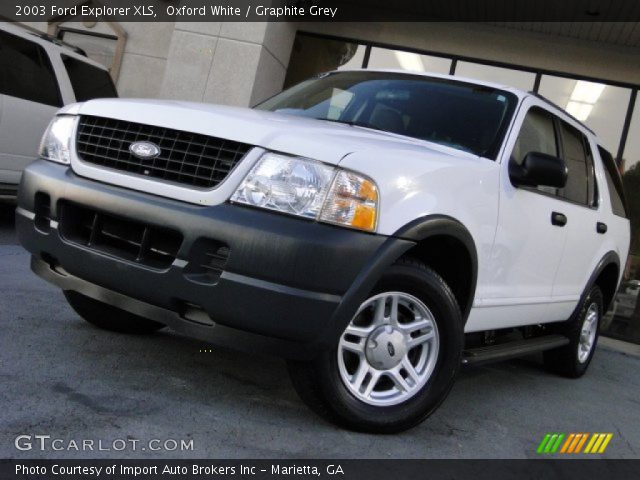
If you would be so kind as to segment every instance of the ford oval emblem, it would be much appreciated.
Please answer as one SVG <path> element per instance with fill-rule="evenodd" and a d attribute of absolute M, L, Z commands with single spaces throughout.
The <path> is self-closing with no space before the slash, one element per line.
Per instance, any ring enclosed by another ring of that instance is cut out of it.
<path fill-rule="evenodd" d="M 161 152 L 160 148 L 155 144 L 151 142 L 145 141 L 140 141 L 132 143 L 129 147 L 129 151 L 135 156 L 143 160 L 150 159 L 157 157 Z"/>

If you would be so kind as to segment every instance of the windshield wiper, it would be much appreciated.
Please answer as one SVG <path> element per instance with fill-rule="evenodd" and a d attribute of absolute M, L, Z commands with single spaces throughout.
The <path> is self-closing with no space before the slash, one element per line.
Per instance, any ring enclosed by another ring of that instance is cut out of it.
<path fill-rule="evenodd" d="M 319 120 L 323 120 L 328 122 L 339 123 L 351 126 L 361 127 L 389 133 L 394 133 L 387 130 L 385 130 L 368 123 L 354 121 L 346 120 L 335 119 L 321 118 L 313 117 Z"/>

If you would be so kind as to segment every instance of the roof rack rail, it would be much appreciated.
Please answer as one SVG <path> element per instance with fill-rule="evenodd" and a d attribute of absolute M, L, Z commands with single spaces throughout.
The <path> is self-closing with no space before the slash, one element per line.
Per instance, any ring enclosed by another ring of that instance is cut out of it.
<path fill-rule="evenodd" d="M 83 56 L 88 57 L 85 51 L 81 48 L 72 44 L 65 42 L 62 40 L 45 33 L 36 31 L 34 32 L 29 32 L 42 39 L 50 42 L 58 46 L 64 47 L 69 49 Z"/>
<path fill-rule="evenodd" d="M 537 92 L 529 91 L 528 93 L 542 100 L 560 111 L 568 116 L 576 122 L 595 136 L 597 134 L 593 130 L 581 121 L 561 107 L 550 100 L 544 96 Z"/>

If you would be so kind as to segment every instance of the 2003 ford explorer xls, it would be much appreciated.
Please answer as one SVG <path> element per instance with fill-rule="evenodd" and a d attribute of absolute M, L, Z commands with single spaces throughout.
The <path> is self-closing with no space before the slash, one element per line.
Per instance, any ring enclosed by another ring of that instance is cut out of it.
<path fill-rule="evenodd" d="M 26 169 L 19 192 L 17 227 L 21 243 L 32 253 L 32 268 L 38 275 L 61 288 L 73 309 L 88 322 L 111 331 L 144 333 L 168 326 L 183 334 L 240 348 L 273 352 L 286 358 L 296 391 L 315 412 L 349 429 L 393 433 L 416 425 L 434 411 L 448 394 L 460 366 L 543 351 L 546 367 L 571 378 L 583 375 L 595 351 L 600 321 L 611 302 L 627 258 L 630 232 L 621 182 L 614 160 L 589 129 L 541 97 L 506 87 L 450 77 L 383 71 L 332 72 L 302 83 L 251 109 L 151 100 L 94 100 L 61 109 L 42 140 L 40 158 Z"/>

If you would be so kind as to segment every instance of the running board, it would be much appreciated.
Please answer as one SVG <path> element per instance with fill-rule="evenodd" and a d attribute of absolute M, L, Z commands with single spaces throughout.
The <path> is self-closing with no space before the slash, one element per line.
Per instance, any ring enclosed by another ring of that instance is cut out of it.
<path fill-rule="evenodd" d="M 527 355 L 533 353 L 563 346 L 569 343 L 569 339 L 563 335 L 556 334 L 515 341 L 468 349 L 463 352 L 462 365 L 474 365 L 491 362 L 504 360 Z"/>

